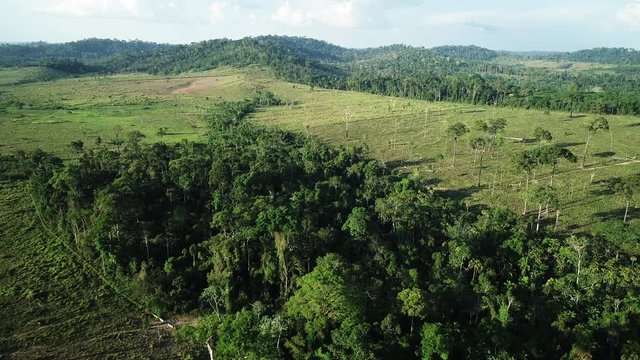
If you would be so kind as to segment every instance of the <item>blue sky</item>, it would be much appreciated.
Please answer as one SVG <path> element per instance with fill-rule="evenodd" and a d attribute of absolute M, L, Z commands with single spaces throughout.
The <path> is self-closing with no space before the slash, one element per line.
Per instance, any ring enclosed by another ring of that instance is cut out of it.
<path fill-rule="evenodd" d="M 428 47 L 447 44 L 473 44 L 494 49 L 517 50 L 543 50 L 566 51 L 603 46 L 640 48 L 640 0 L 539 0 L 531 1 L 509 0 L 439 0 L 177 0 L 0 0 L 0 42 L 15 42 L 34 41 L 63 42 L 92 37 L 142 40 L 171 43 L 185 43 L 223 37 L 232 38 L 270 34 L 305 36 L 324 40 L 348 47 L 367 47 L 399 43 Z"/>

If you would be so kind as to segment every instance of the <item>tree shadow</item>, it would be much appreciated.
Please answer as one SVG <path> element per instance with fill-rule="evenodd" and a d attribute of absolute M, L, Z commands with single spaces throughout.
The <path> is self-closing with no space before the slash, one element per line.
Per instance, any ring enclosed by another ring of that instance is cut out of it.
<path fill-rule="evenodd" d="M 467 109 L 459 111 L 462 113 L 473 113 L 486 112 L 486 110 L 484 109 Z"/>
<path fill-rule="evenodd" d="M 626 127 L 640 127 L 640 121 L 639 123 L 635 123 L 626 125 Z"/>
<path fill-rule="evenodd" d="M 164 135 L 166 136 L 170 136 L 187 135 L 191 135 L 198 134 L 195 132 L 169 132 Z"/>
<path fill-rule="evenodd" d="M 560 143 L 556 143 L 556 146 L 561 148 L 570 147 L 576 146 L 585 145 L 585 142 L 558 142 Z"/>
<path fill-rule="evenodd" d="M 482 190 L 489 187 L 486 185 L 478 186 L 471 186 L 462 188 L 443 190 L 439 192 L 445 197 L 450 198 L 457 201 L 461 201 Z"/>
<path fill-rule="evenodd" d="M 443 180 L 439 178 L 427 178 L 422 181 L 429 187 L 435 187 L 443 182 Z"/>
<path fill-rule="evenodd" d="M 394 160 L 386 162 L 385 164 L 389 169 L 393 170 L 398 169 L 404 167 L 409 167 L 427 164 L 432 163 L 434 163 L 435 159 L 431 158 L 423 158 L 425 159 L 413 160 Z"/>
<path fill-rule="evenodd" d="M 597 157 L 602 158 L 606 158 L 611 157 L 616 155 L 616 152 L 610 151 L 606 151 L 604 152 L 594 153 L 591 155 Z"/>
<path fill-rule="evenodd" d="M 568 225 L 566 229 L 568 230 L 566 231 L 573 232 L 577 230 L 580 229 L 581 226 L 578 224 L 570 224 L 572 225 Z"/>
<path fill-rule="evenodd" d="M 600 221 L 617 220 L 622 220 L 624 217 L 625 209 L 624 207 L 609 211 L 607 211 L 599 212 L 592 215 Z M 630 216 L 631 214 L 631 208 L 628 215 Z"/>
<path fill-rule="evenodd" d="M 600 188 L 602 189 L 591 190 L 590 193 L 591 195 L 596 196 L 611 196 L 615 195 L 615 191 L 611 188 Z"/>

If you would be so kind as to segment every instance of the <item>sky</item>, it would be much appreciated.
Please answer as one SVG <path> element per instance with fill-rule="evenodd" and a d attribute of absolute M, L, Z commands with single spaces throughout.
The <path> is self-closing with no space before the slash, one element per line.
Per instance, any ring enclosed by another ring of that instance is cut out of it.
<path fill-rule="evenodd" d="M 431 47 L 441 45 L 476 45 L 497 50 L 526 51 L 530 50 L 569 51 L 598 47 L 623 47 L 640 49 L 640 0 L 347 0 L 0 0 L 0 42 L 28 42 L 32 41 L 65 42 L 94 37 L 130 40 L 136 39 L 164 43 L 188 43 L 217 38 L 237 39 L 242 37 L 274 34 L 316 38 L 343 46 L 359 48 L 395 44 Z"/>

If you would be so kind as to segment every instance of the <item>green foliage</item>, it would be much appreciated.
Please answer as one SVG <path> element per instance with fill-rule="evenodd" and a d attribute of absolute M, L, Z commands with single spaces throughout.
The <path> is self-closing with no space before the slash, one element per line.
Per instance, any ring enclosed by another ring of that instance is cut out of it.
<path fill-rule="evenodd" d="M 532 230 L 526 220 L 508 210 L 487 208 L 483 211 L 466 207 L 430 189 L 421 176 L 392 173 L 359 148 L 331 148 L 307 136 L 251 125 L 244 120 L 259 107 L 259 99 L 221 103 L 206 118 L 210 128 L 209 143 L 145 144 L 139 131 L 124 136 L 120 150 L 103 147 L 84 151 L 83 156 L 66 163 L 42 151 L 14 159 L 29 161 L 33 196 L 45 214 L 68 240 L 69 247 L 100 268 L 105 275 L 131 282 L 131 294 L 166 312 L 202 314 L 197 325 L 179 331 L 205 352 L 209 345 L 217 358 L 417 358 L 509 358 L 554 358 L 585 354 L 601 358 L 631 350 L 638 331 L 638 298 L 637 228 L 629 225 L 607 227 L 592 236 L 569 237 Z M 543 165 L 554 165 L 559 158 L 576 158 L 552 145 L 527 149 L 518 156 L 520 168 L 528 173 Z M 539 204 L 538 225 L 544 205 L 556 206 L 559 192 L 550 186 L 531 186 L 531 199 Z M 463 136 L 468 130 L 463 123 L 452 135 Z M 485 140 L 473 142 L 478 150 L 489 145 Z"/>
<path fill-rule="evenodd" d="M 447 333 L 440 324 L 426 323 L 422 326 L 421 335 L 421 352 L 423 360 L 441 359 L 445 360 L 449 358 L 449 351 L 448 351 L 451 334 Z"/>
<path fill-rule="evenodd" d="M 447 128 L 446 135 L 455 140 L 459 139 L 462 136 L 469 132 L 469 131 L 468 127 L 464 124 L 460 122 L 451 125 Z"/>
<path fill-rule="evenodd" d="M 540 145 L 543 141 L 549 142 L 554 139 L 551 133 L 551 132 L 541 127 L 536 127 L 534 131 L 533 135 Z"/>
<path fill-rule="evenodd" d="M 426 307 L 426 302 L 423 295 L 421 290 L 416 288 L 411 288 L 402 290 L 397 296 L 398 300 L 402 303 L 401 311 L 409 317 L 413 317 L 420 318 L 424 316 Z"/>

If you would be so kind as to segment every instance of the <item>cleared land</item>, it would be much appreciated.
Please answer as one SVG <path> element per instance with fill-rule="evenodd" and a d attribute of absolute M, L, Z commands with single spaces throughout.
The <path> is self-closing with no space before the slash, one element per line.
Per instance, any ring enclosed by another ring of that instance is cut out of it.
<path fill-rule="evenodd" d="M 98 136 L 106 143 L 119 133 L 137 130 L 143 133 L 147 142 L 161 141 L 202 140 L 207 131 L 201 117 L 212 105 L 221 100 L 239 100 L 252 95 L 257 90 L 270 90 L 290 104 L 262 110 L 252 116 L 253 123 L 279 127 L 308 134 L 335 145 L 368 146 L 371 155 L 402 171 L 417 171 L 428 178 L 434 187 L 448 192 L 472 205 L 479 203 L 506 207 L 522 213 L 525 175 L 515 169 L 512 159 L 514 154 L 537 145 L 533 137 L 533 130 L 540 125 L 553 133 L 555 143 L 582 157 L 586 136 L 581 122 L 594 115 L 586 114 L 569 118 L 567 113 L 475 106 L 467 104 L 429 102 L 323 89 L 310 90 L 309 86 L 278 81 L 258 70 L 222 69 L 210 72 L 168 77 L 135 74 L 95 78 L 80 78 L 0 87 L 0 153 L 10 153 L 20 149 L 29 150 L 37 147 L 56 152 L 66 158 L 76 156 L 69 145 L 72 140 L 83 140 L 87 148 L 95 147 Z M 622 218 L 624 201 L 621 196 L 614 193 L 607 182 L 613 178 L 640 172 L 640 117 L 609 116 L 611 131 L 596 134 L 591 142 L 586 167 L 560 161 L 555 184 L 560 195 L 560 228 L 567 230 L 585 230 L 591 224 L 610 218 Z M 471 138 L 482 135 L 476 128 L 475 121 L 505 118 L 507 125 L 496 150 L 486 154 L 483 161 L 481 187 L 476 186 L 480 162 L 468 143 Z M 459 141 L 456 167 L 451 167 L 452 141 L 445 136 L 446 128 L 459 120 L 473 130 Z M 534 184 L 549 183 L 551 168 L 537 169 Z M 632 207 L 630 215 L 633 222 L 640 217 L 640 211 Z M 157 135 L 159 127 L 167 127 L 168 135 Z"/>
<path fill-rule="evenodd" d="M 181 358 L 181 354 L 165 326 L 153 326 L 145 315 L 86 270 L 71 253 L 46 230 L 40 222 L 31 203 L 25 184 L 0 184 L 0 310 L 0 358 L 21 359 L 50 358 L 61 359 L 83 359 L 87 358 L 118 359 Z"/>

